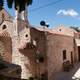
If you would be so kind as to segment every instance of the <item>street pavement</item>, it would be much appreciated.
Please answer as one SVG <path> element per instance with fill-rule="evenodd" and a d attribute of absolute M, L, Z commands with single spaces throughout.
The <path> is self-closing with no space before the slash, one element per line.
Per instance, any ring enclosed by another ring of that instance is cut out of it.
<path fill-rule="evenodd" d="M 60 72 L 55 75 L 54 80 L 80 80 L 80 63 L 76 63 L 72 69 L 69 72 Z M 72 79 L 76 77 L 79 77 L 79 79 L 77 78 L 76 79 Z M 74 76 L 76 76 L 74 77 Z M 77 73 L 76 72 L 77 72 Z M 76 74 L 75 74 L 76 73 Z"/>

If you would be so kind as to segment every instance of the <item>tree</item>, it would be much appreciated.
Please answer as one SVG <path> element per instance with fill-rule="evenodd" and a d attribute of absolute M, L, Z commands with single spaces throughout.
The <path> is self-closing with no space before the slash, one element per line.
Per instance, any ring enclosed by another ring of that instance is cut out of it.
<path fill-rule="evenodd" d="M 11 10 L 12 6 L 13 6 L 15 10 L 15 15 L 16 15 L 15 19 L 20 18 L 23 20 L 25 20 L 25 17 L 28 17 L 24 14 L 26 13 L 27 15 L 27 12 L 26 9 L 27 11 L 26 7 L 30 5 L 31 5 L 33 0 L 6 0 L 7 2 L 8 9 L 9 7 Z M 14 7 L 13 5 L 14 3 Z M 23 18 L 22 19 L 22 17 L 23 17 Z"/>
<path fill-rule="evenodd" d="M 78 32 L 80 32 L 80 31 L 79 27 L 75 27 L 71 26 L 70 28 L 71 28 L 77 31 Z"/>
<path fill-rule="evenodd" d="M 0 10 L 4 9 L 3 8 L 3 4 L 4 0 L 0 0 Z"/>
<path fill-rule="evenodd" d="M 7 2 L 7 4 L 8 8 L 12 8 L 14 2 L 14 6 L 15 10 L 17 10 L 18 13 L 20 13 L 25 10 L 27 6 L 31 5 L 33 0 L 6 0 Z M 4 9 L 3 8 L 4 0 L 0 0 L 0 10 Z"/>
<path fill-rule="evenodd" d="M 25 6 L 27 5 L 28 6 L 32 4 L 32 0 L 7 0 L 7 4 L 9 8 L 12 8 L 13 2 L 14 4 L 14 6 L 15 10 L 19 10 L 19 12 L 21 12 L 25 10 Z"/>

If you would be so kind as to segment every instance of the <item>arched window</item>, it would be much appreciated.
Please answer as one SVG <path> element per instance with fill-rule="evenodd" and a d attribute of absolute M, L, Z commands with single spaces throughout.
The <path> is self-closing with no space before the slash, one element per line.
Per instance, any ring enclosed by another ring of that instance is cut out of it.
<path fill-rule="evenodd" d="M 25 37 L 28 37 L 28 34 L 26 34 Z"/>
<path fill-rule="evenodd" d="M 3 25 L 2 29 L 6 29 L 8 27 L 5 25 Z"/>
<path fill-rule="evenodd" d="M 61 29 L 58 30 L 61 31 Z"/>

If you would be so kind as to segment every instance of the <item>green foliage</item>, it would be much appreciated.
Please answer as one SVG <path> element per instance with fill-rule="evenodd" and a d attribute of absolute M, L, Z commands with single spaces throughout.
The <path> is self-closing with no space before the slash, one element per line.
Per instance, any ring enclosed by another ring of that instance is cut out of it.
<path fill-rule="evenodd" d="M 25 3 L 27 3 L 27 5 L 31 5 L 32 4 L 32 0 L 24 0 Z"/>
<path fill-rule="evenodd" d="M 2 10 L 4 2 L 4 0 L 0 0 L 0 10 Z"/>
<path fill-rule="evenodd" d="M 71 28 L 77 31 L 78 32 L 80 32 L 80 31 L 79 27 L 75 27 L 71 26 L 70 28 Z"/>
<path fill-rule="evenodd" d="M 9 8 L 12 8 L 13 0 L 7 0 L 7 4 Z"/>
<path fill-rule="evenodd" d="M 31 5 L 33 0 L 6 0 L 7 2 L 7 4 L 8 8 L 12 8 L 14 2 L 14 8 L 20 12 L 24 11 L 25 9 L 26 4 L 27 6 Z M 4 0 L 0 0 L 0 10 L 2 10 L 4 5 Z"/>
<path fill-rule="evenodd" d="M 30 5 L 32 4 L 32 0 L 7 0 L 7 4 L 9 8 L 12 8 L 13 2 L 14 4 L 14 8 L 20 12 L 24 11 L 25 9 L 26 3 L 28 7 Z"/>

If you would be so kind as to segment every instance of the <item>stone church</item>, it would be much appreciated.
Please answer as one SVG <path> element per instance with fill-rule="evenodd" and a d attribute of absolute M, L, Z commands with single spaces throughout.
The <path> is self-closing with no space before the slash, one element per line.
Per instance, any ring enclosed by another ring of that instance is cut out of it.
<path fill-rule="evenodd" d="M 47 57 L 44 55 L 46 55 L 44 51 L 45 51 L 45 44 L 43 47 L 44 42 L 45 43 L 44 39 L 45 41 L 44 37 L 45 39 L 44 32 L 42 31 L 40 31 L 34 28 L 30 27 L 28 20 L 26 20 L 27 14 L 24 13 L 24 19 L 19 18 L 21 17 L 17 17 L 14 19 L 12 18 L 5 9 L 4 9 L 0 11 L 0 59 L 1 59 L 10 63 L 17 64 L 15 65 L 20 65 L 21 67 L 21 78 L 23 79 L 27 79 L 31 77 L 35 77 L 34 76 L 36 77 L 41 75 L 43 76 L 45 72 L 46 74 L 47 69 L 46 64 L 47 61 L 43 61 L 45 60 L 43 59 Z M 42 39 L 41 40 L 41 41 L 38 40 Z M 35 34 L 36 32 L 36 36 Z M 39 44 L 36 44 L 37 43 Z"/>
<path fill-rule="evenodd" d="M 59 26 L 51 30 L 47 28 L 32 27 L 29 23 L 27 19 L 27 12 L 25 11 L 23 12 L 23 16 L 22 16 L 18 13 L 16 13 L 16 16 L 14 20 L 13 17 L 11 17 L 5 9 L 4 9 L 0 11 L 0 59 L 5 61 L 11 64 L 13 64 L 17 65 L 16 68 L 19 67 L 19 68 L 17 69 L 21 71 L 21 76 L 20 75 L 17 77 L 21 77 L 23 79 L 36 78 L 41 78 L 45 80 L 47 80 L 47 79 L 44 79 L 48 77 L 48 79 L 49 80 L 54 80 L 54 75 L 61 71 L 63 71 L 63 64 L 67 61 L 68 61 L 73 65 L 76 63 L 74 62 L 80 61 L 80 33 L 70 28 L 66 27 L 62 25 Z M 20 74 L 19 71 L 16 72 Z M 21 70 L 20 69 L 21 66 Z"/>

